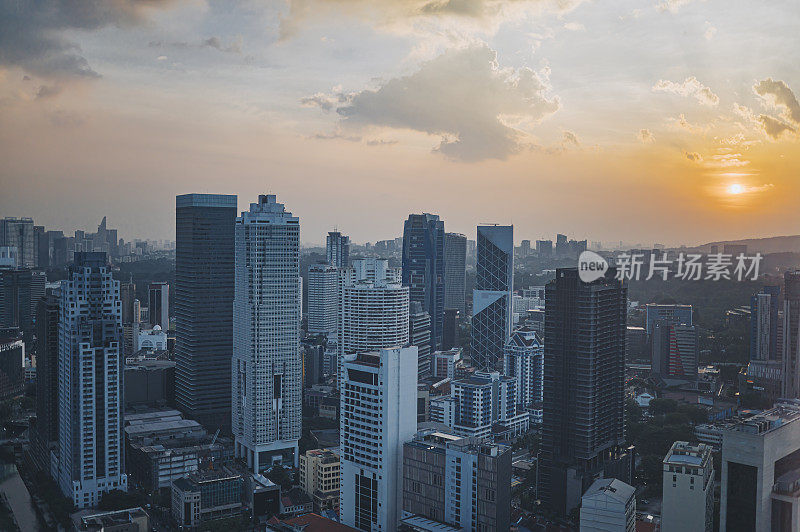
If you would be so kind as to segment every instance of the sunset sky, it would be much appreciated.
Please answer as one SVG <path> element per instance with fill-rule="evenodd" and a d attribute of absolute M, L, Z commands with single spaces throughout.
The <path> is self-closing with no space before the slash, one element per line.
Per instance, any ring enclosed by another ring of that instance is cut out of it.
<path fill-rule="evenodd" d="M 187 192 L 238 193 L 240 211 L 261 193 L 274 192 L 301 220 L 303 243 L 320 243 L 334 225 L 358 242 L 394 238 L 410 212 L 440 213 L 447 229 L 474 237 L 478 222 L 514 223 L 516 239 L 554 238 L 556 231 L 591 240 L 674 244 L 800 233 L 800 12 L 796 0 L 745 1 L 679 0 L 301 0 L 281 1 L 117 0 L 24 2 L 0 0 L 0 216 L 30 216 L 50 229 L 93 229 L 104 214 L 125 238 L 174 239 L 174 195 Z"/>

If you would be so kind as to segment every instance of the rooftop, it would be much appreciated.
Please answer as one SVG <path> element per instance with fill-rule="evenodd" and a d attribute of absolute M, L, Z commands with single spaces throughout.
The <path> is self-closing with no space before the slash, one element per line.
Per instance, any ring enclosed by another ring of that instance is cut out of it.
<path fill-rule="evenodd" d="M 723 427 L 722 430 L 730 432 L 742 432 L 754 434 L 765 434 L 776 430 L 800 418 L 800 399 L 780 399 L 773 408 L 747 418 L 737 419 Z"/>
<path fill-rule="evenodd" d="M 693 444 L 683 441 L 675 441 L 670 450 L 665 457 L 663 461 L 664 464 L 701 466 L 710 458 L 711 448 L 704 444 Z"/>
<path fill-rule="evenodd" d="M 633 497 L 635 492 L 635 488 L 617 479 L 609 478 L 602 478 L 595 481 L 583 496 L 583 498 L 593 497 L 599 495 L 603 495 L 621 502 L 625 503 Z"/>

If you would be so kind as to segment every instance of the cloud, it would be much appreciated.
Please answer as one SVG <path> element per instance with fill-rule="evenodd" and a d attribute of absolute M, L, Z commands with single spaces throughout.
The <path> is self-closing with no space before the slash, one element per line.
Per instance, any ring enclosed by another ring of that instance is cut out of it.
<path fill-rule="evenodd" d="M 697 152 L 684 152 L 684 156 L 689 160 L 693 162 L 702 162 L 703 159 L 701 155 Z"/>
<path fill-rule="evenodd" d="M 300 99 L 301 105 L 305 107 L 318 107 L 325 111 L 331 111 L 339 106 L 348 102 L 348 96 L 342 93 L 340 88 L 335 88 L 333 94 L 327 94 L 319 92 L 311 96 L 305 97 Z"/>
<path fill-rule="evenodd" d="M 656 5 L 658 9 L 663 12 L 669 12 L 674 13 L 678 12 L 680 8 L 689 4 L 694 0 L 663 0 Z"/>
<path fill-rule="evenodd" d="M 438 57 L 421 65 L 413 74 L 388 80 L 375 90 L 365 90 L 347 95 L 340 93 L 332 95 L 316 94 L 300 101 L 304 105 L 314 105 L 326 109 L 336 109 L 342 126 L 351 128 L 380 127 L 412 130 L 438 136 L 442 139 L 435 150 L 451 158 L 469 161 L 504 159 L 520 150 L 525 143 L 525 134 L 519 127 L 535 125 L 559 109 L 558 98 L 548 96 L 549 88 L 545 74 L 526 68 L 502 68 L 497 64 L 496 52 L 484 44 L 466 48 L 452 49 Z"/>
<path fill-rule="evenodd" d="M 733 107 L 734 113 L 750 123 L 772 140 L 778 140 L 787 132 L 796 133 L 798 128 L 787 122 L 769 115 L 763 114 L 756 114 L 750 108 L 734 102 Z"/>
<path fill-rule="evenodd" d="M 49 86 L 45 85 L 41 85 L 38 89 L 36 96 L 36 99 L 46 99 L 54 97 L 58 95 L 62 92 L 62 87 L 57 85 Z"/>
<path fill-rule="evenodd" d="M 568 131 L 563 132 L 562 144 L 566 147 L 571 146 L 581 148 L 581 143 L 578 137 L 574 132 Z"/>
<path fill-rule="evenodd" d="M 79 0 L 52 0 L 30 1 L 0 0 L 0 66 L 21 68 L 30 74 L 45 78 L 58 78 L 67 79 L 76 78 L 89 79 L 101 77 L 81 54 L 79 46 L 66 38 L 64 34 L 71 31 L 93 31 L 109 26 L 125 27 L 142 23 L 146 19 L 147 11 L 167 4 L 171 0 Z"/>
<path fill-rule="evenodd" d="M 720 154 L 712 155 L 710 160 L 705 161 L 705 165 L 709 167 L 719 168 L 740 167 L 749 165 L 750 161 L 742 159 L 742 153 L 722 153 Z"/>
<path fill-rule="evenodd" d="M 719 97 L 708 87 L 699 82 L 696 77 L 692 76 L 679 83 L 666 80 L 659 80 L 652 88 L 653 91 L 677 94 L 685 97 L 690 96 L 694 96 L 697 101 L 704 105 L 711 106 L 716 106 L 719 102 Z"/>
<path fill-rule="evenodd" d="M 243 40 L 240 36 L 232 40 L 226 45 L 221 38 L 216 36 L 211 36 L 196 43 L 192 43 L 185 41 L 149 41 L 148 46 L 152 48 L 169 48 L 180 49 L 203 48 L 212 48 L 225 53 L 230 53 L 241 54 L 242 50 Z"/>
<path fill-rule="evenodd" d="M 756 83 L 753 88 L 754 92 L 761 97 L 767 106 L 781 111 L 781 114 L 785 121 L 789 121 L 796 125 L 800 125 L 800 104 L 793 92 L 784 81 L 767 78 Z"/>
<path fill-rule="evenodd" d="M 704 37 L 707 41 L 711 41 L 714 37 L 717 32 L 717 28 L 713 26 L 711 26 L 709 22 L 706 22 L 706 30 L 704 33 Z"/>
<path fill-rule="evenodd" d="M 585 31 L 586 29 L 584 25 L 580 23 L 570 22 L 564 24 L 564 28 L 570 31 Z"/>
<path fill-rule="evenodd" d="M 654 143 L 656 139 L 654 135 L 650 130 L 646 129 L 640 129 L 636 137 L 643 143 L 647 144 Z"/>
<path fill-rule="evenodd" d="M 678 118 L 668 118 L 667 123 L 672 129 L 681 130 L 687 131 L 691 133 L 697 133 L 704 132 L 707 128 L 690 123 L 686 118 L 684 114 L 680 114 Z"/>

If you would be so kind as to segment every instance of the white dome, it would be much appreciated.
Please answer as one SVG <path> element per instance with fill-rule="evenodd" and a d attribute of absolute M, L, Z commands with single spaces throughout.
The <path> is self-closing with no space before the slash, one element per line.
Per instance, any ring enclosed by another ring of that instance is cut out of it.
<path fill-rule="evenodd" d="M 154 332 L 163 330 L 161 329 L 163 328 L 159 325 L 155 325 L 153 328 L 153 330 Z"/>

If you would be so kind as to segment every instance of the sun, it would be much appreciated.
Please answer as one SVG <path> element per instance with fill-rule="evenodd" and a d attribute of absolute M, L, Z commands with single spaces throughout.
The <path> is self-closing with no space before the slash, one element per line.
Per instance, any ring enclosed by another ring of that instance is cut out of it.
<path fill-rule="evenodd" d="M 741 184 L 735 183 L 736 184 L 732 184 L 728 187 L 727 192 L 732 195 L 738 195 L 743 193 L 744 192 L 744 188 Z"/>

